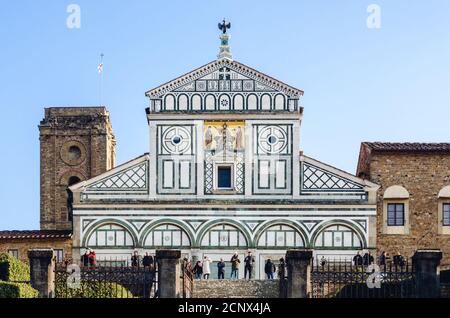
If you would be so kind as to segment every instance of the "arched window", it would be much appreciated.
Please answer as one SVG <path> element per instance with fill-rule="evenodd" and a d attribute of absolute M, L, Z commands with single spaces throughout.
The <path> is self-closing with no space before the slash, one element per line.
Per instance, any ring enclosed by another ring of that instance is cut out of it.
<path fill-rule="evenodd" d="M 283 95 L 279 94 L 275 96 L 275 109 L 278 110 L 284 110 L 285 108 L 285 99 Z"/>
<path fill-rule="evenodd" d="M 184 230 L 177 226 L 169 224 L 164 224 L 154 228 L 148 233 L 146 238 L 144 242 L 144 246 L 149 248 L 166 247 L 173 247 L 171 248 L 180 247 L 190 247 L 191 243 L 189 238 L 187 234 Z"/>
<path fill-rule="evenodd" d="M 244 234 L 240 230 L 233 226 L 225 224 L 221 224 L 214 227 L 209 230 L 203 237 L 201 243 L 201 247 L 227 247 L 246 248 L 248 244 Z"/>
<path fill-rule="evenodd" d="M 73 201 L 73 194 L 69 189 L 69 187 L 80 182 L 81 180 L 79 177 L 75 176 L 70 176 L 67 183 L 67 190 L 66 188 L 67 196 L 67 217 L 68 221 L 72 221 L 73 219 L 72 203 Z"/>
<path fill-rule="evenodd" d="M 167 95 L 165 98 L 165 110 L 175 110 L 175 99 L 173 95 Z"/>
<path fill-rule="evenodd" d="M 314 243 L 314 248 L 334 248 L 338 249 L 345 248 L 349 248 L 362 249 L 363 245 L 360 239 L 357 234 L 354 230 L 347 226 L 341 225 L 332 225 L 322 230 L 318 235 Z"/>
<path fill-rule="evenodd" d="M 178 99 L 178 110 L 184 111 L 182 110 L 188 110 L 188 98 L 187 96 L 183 94 L 184 95 L 180 95 Z"/>
<path fill-rule="evenodd" d="M 192 110 L 201 110 L 202 106 L 202 102 L 201 97 L 200 95 L 193 95 L 192 97 L 191 106 Z"/>
<path fill-rule="evenodd" d="M 274 225 L 265 230 L 261 235 L 258 241 L 258 247 L 276 248 L 297 247 L 304 247 L 305 245 L 304 241 L 301 235 L 297 230 L 290 226 L 286 225 Z"/>
<path fill-rule="evenodd" d="M 271 106 L 272 102 L 271 96 L 267 94 L 263 94 L 261 98 L 261 110 L 271 110 Z"/>
<path fill-rule="evenodd" d="M 228 95 L 224 94 L 219 97 L 219 109 L 222 110 L 230 110 L 231 106 L 230 97 Z"/>
<path fill-rule="evenodd" d="M 216 109 L 216 100 L 214 95 L 207 95 L 205 99 L 205 110 L 211 110 L 211 111 Z"/>
<path fill-rule="evenodd" d="M 121 226 L 114 224 L 108 224 L 98 227 L 89 237 L 87 243 L 88 247 L 101 247 L 120 248 L 133 247 L 134 245 L 132 237 L 128 230 Z"/>
<path fill-rule="evenodd" d="M 235 95 L 233 99 L 233 102 L 234 110 L 244 110 L 244 99 L 242 95 Z"/>
<path fill-rule="evenodd" d="M 247 109 L 250 110 L 256 110 L 258 107 L 258 99 L 256 95 L 252 94 L 250 94 L 247 98 Z"/>
<path fill-rule="evenodd" d="M 71 176 L 68 180 L 68 187 L 69 187 L 80 182 L 81 181 L 80 178 L 79 178 L 76 176 Z"/>

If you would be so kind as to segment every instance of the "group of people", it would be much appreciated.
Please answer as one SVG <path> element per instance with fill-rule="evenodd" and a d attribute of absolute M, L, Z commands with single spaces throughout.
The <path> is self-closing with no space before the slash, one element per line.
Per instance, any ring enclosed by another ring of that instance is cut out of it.
<path fill-rule="evenodd" d="M 374 258 L 370 251 L 368 251 L 362 255 L 359 251 L 353 258 L 353 262 L 354 266 L 368 266 L 372 264 L 374 264 Z M 404 257 L 398 252 L 393 256 L 392 260 L 392 264 L 395 266 L 403 267 L 406 263 L 406 261 Z M 383 266 L 385 266 L 387 263 L 391 258 L 390 258 L 389 254 L 384 251 L 382 251 L 382 252 L 378 258 L 378 265 Z"/>
<path fill-rule="evenodd" d="M 96 256 L 96 252 L 93 250 L 89 248 L 87 249 L 86 249 L 84 254 L 81 257 L 81 265 L 85 267 L 94 268 L 95 268 L 97 263 Z"/>
<path fill-rule="evenodd" d="M 147 252 L 145 254 L 141 259 L 141 257 L 138 252 L 139 251 L 134 251 L 134 252 L 131 258 L 131 266 L 137 268 L 141 267 L 141 263 L 143 268 L 153 269 L 154 267 L 154 259 L 152 255 L 148 255 L 150 254 Z"/>
<path fill-rule="evenodd" d="M 209 279 L 211 274 L 211 265 L 212 261 L 210 257 L 204 256 L 203 260 L 198 260 L 195 264 L 195 266 L 191 269 L 196 279 Z M 255 263 L 255 259 L 250 251 L 249 251 L 243 261 L 244 263 L 244 279 L 252 279 L 252 276 Z M 230 261 L 231 266 L 230 279 L 238 279 L 239 275 L 239 269 L 241 262 L 238 252 L 235 252 Z M 264 268 L 267 279 L 274 279 L 274 273 L 276 272 L 276 268 L 275 264 L 270 260 L 272 259 L 267 259 Z M 219 262 L 217 262 L 217 280 L 225 279 L 226 264 L 223 258 L 220 258 Z M 184 262 L 188 262 L 186 258 Z"/>

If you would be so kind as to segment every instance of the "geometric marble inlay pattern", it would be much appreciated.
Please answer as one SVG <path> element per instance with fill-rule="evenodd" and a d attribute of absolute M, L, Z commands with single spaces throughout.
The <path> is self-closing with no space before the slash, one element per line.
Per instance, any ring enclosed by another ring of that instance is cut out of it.
<path fill-rule="evenodd" d="M 326 190 L 330 189 L 335 190 L 362 190 L 363 187 L 349 180 L 337 176 L 313 166 L 304 163 L 303 174 L 303 189 L 309 189 Z"/>
<path fill-rule="evenodd" d="M 137 166 L 131 168 L 121 173 L 101 181 L 93 185 L 92 184 L 92 188 L 101 189 L 141 189 L 146 188 L 147 182 L 147 166 L 146 162 L 145 162 Z"/>

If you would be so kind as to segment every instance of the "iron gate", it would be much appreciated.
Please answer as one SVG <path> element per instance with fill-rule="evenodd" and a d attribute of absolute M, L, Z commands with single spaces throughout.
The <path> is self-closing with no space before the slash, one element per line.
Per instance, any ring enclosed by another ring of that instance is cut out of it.
<path fill-rule="evenodd" d="M 356 265 L 349 261 L 342 261 L 318 260 L 313 263 L 311 276 L 312 284 L 310 297 L 315 298 L 411 298 L 416 296 L 416 287 L 414 274 L 414 270 L 409 261 L 401 265 L 395 264 L 391 262 L 381 265 L 374 264 L 370 265 Z"/>
<path fill-rule="evenodd" d="M 129 266 L 128 262 L 120 261 L 103 261 L 97 266 L 78 267 L 78 265 L 58 264 L 55 269 L 55 298 L 154 298 L 158 296 L 157 287 L 157 276 L 158 274 L 156 262 L 151 267 L 135 266 Z"/>

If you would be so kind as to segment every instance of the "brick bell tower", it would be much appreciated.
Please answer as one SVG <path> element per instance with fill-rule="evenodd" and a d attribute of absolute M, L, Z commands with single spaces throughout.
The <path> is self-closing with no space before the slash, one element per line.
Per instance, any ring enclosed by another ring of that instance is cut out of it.
<path fill-rule="evenodd" d="M 69 186 L 101 174 L 115 166 L 115 147 L 116 143 L 111 124 L 109 114 L 105 107 L 53 107 L 45 109 L 45 116 L 39 125 L 40 135 L 40 222 L 41 230 L 72 230 L 72 215 L 68 208 L 69 194 L 67 190 Z"/>

